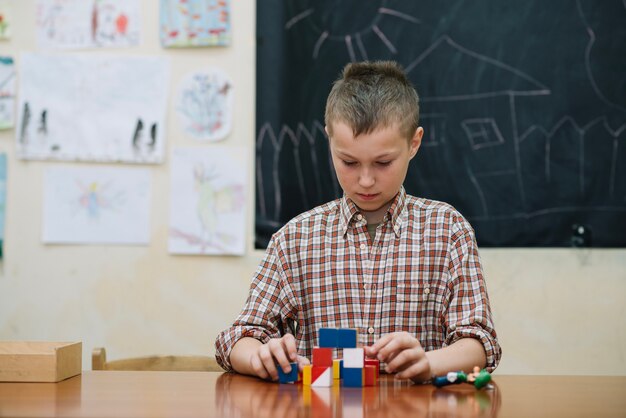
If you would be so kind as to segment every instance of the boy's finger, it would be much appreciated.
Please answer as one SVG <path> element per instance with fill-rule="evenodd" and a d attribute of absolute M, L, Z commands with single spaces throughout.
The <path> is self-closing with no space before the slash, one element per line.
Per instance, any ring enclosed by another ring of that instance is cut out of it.
<path fill-rule="evenodd" d="M 283 344 L 286 352 L 291 362 L 293 362 L 297 361 L 297 347 L 295 337 L 291 334 L 286 334 L 282 339 Z"/>
<path fill-rule="evenodd" d="M 286 354 L 284 344 L 278 344 L 271 347 L 272 349 L 272 356 L 274 360 L 272 364 L 275 370 L 274 362 L 278 364 L 281 368 L 283 372 L 288 373 L 291 371 L 291 363 Z M 276 378 L 278 378 L 278 373 L 276 370 Z"/>

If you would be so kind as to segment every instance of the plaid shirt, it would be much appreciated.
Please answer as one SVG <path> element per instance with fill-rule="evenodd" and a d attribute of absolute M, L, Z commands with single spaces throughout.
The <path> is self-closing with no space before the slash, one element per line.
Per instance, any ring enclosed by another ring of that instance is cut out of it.
<path fill-rule="evenodd" d="M 366 220 L 352 201 L 345 196 L 297 216 L 274 235 L 253 280 L 248 298 L 243 310 L 231 327 L 221 332 L 216 339 L 216 359 L 223 367 L 230 370 L 229 354 L 234 345 L 241 337 L 252 337 L 264 342 L 288 333 L 295 334 L 299 354 L 309 358 L 317 341 L 317 331 L 320 327 L 357 328 L 361 345 L 370 345 L 386 333 L 406 331 L 415 336 L 426 351 L 438 349 L 466 337 L 478 339 L 485 348 L 488 370 L 494 370 L 502 356 L 494 327 L 481 265 L 472 226 L 449 204 L 409 196 L 402 187 L 378 228 L 373 242 L 368 232 Z"/>

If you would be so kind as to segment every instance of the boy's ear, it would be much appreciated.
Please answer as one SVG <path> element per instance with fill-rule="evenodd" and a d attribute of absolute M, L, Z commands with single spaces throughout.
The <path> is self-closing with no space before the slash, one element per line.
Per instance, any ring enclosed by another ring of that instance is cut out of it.
<path fill-rule="evenodd" d="M 416 130 L 414 135 L 410 142 L 410 157 L 411 159 L 416 155 L 418 150 L 421 145 L 422 139 L 424 133 L 424 129 L 422 127 L 418 127 Z"/>
<path fill-rule="evenodd" d="M 328 125 L 326 125 L 325 124 L 324 129 L 328 138 L 330 138 L 330 134 L 329 132 Z"/>

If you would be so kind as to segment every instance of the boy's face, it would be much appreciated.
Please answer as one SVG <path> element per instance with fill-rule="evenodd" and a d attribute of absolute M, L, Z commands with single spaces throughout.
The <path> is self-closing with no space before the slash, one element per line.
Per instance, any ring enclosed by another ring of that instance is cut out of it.
<path fill-rule="evenodd" d="M 410 160 L 414 157 L 421 143 L 423 128 L 419 127 L 409 142 L 400 132 L 396 126 L 379 129 L 371 133 L 362 134 L 355 138 L 351 128 L 343 122 L 334 122 L 332 126 L 332 136 L 329 135 L 331 153 L 338 180 L 345 193 L 364 213 L 368 222 L 380 223 L 385 212 L 400 189 L 406 176 Z"/>

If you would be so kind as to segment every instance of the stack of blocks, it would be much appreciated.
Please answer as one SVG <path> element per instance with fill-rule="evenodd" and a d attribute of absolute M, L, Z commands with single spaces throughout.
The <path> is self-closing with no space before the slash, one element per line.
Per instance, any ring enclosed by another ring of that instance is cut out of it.
<path fill-rule="evenodd" d="M 313 349 L 312 365 L 304 366 L 301 377 L 304 385 L 310 385 L 314 387 L 332 387 L 334 380 L 343 380 L 343 386 L 350 387 L 375 386 L 379 375 L 379 361 L 374 359 L 365 359 L 364 348 L 357 348 L 357 333 L 355 329 L 320 328 L 318 332 L 319 340 L 319 345 Z M 297 363 L 291 363 L 291 373 L 287 374 L 278 366 L 280 384 L 299 381 Z M 343 359 L 333 359 L 333 351 L 336 347 L 343 349 Z"/>

